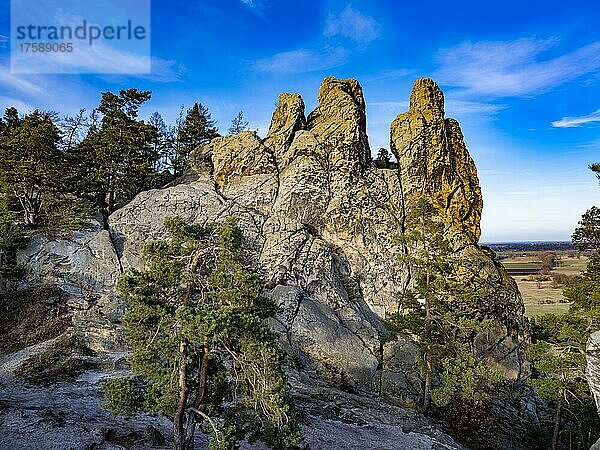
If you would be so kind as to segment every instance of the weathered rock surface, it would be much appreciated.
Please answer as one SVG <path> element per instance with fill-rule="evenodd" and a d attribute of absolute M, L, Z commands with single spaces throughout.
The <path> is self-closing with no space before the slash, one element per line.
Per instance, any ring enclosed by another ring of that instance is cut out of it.
<path fill-rule="evenodd" d="M 597 410 L 600 415 L 600 331 L 592 333 L 587 343 L 586 350 L 586 359 L 587 363 L 586 370 L 586 376 L 588 384 L 596 402 Z"/>
<path fill-rule="evenodd" d="M 40 234 L 33 236 L 25 250 L 19 253 L 17 262 L 25 265 L 25 282 L 32 285 L 44 283 L 55 283 L 65 291 L 74 295 L 80 295 L 99 292 L 113 286 L 116 278 L 120 275 L 121 269 L 109 231 L 103 229 L 98 222 L 94 222 L 90 231 L 77 232 L 70 238 L 61 238 L 53 239 Z"/>
<path fill-rule="evenodd" d="M 39 449 L 84 449 L 88 448 L 108 450 L 126 449 L 172 449 L 172 426 L 166 418 L 137 415 L 130 419 L 110 416 L 109 412 L 101 408 L 103 397 L 99 382 L 124 373 L 122 369 L 106 368 L 102 371 L 94 370 L 85 372 L 73 381 L 56 383 L 49 386 L 24 385 L 12 382 L 0 391 L 0 447 L 4 450 Z M 292 377 L 291 381 L 296 407 L 302 419 L 301 425 L 307 442 L 313 450 L 342 449 L 361 450 L 368 448 L 383 450 L 407 449 L 422 450 L 458 449 L 463 448 L 451 438 L 433 427 L 419 414 L 377 401 L 343 392 L 313 380 Z M 196 433 L 196 448 L 207 448 L 207 435 Z M 252 445 L 243 442 L 240 448 L 250 450 L 266 450 L 266 446 L 259 443 Z M 106 360 L 108 367 L 113 362 Z"/>
<path fill-rule="evenodd" d="M 267 280 L 270 294 L 284 309 L 273 326 L 304 367 L 339 386 L 382 394 L 402 400 L 410 398 L 418 381 L 414 369 L 416 350 L 410 342 L 382 343 L 382 318 L 396 303 L 395 294 L 411 281 L 411 268 L 401 265 L 398 258 L 406 251 L 397 240 L 405 224 L 405 212 L 413 194 L 425 193 L 436 203 L 456 252 L 456 258 L 480 293 L 481 318 L 494 318 L 495 328 L 477 338 L 477 349 L 513 379 L 528 371 L 522 346 L 528 339 L 523 304 L 515 283 L 493 259 L 493 253 L 478 245 L 482 200 L 475 166 L 465 146 L 458 122 L 444 117 L 443 94 L 431 79 L 417 80 L 412 93 L 409 111 L 398 116 L 391 128 L 391 148 L 398 160 L 398 169 L 376 169 L 371 162 L 366 128 L 365 103 L 358 81 L 328 78 L 320 86 L 318 107 L 305 118 L 304 103 L 298 94 L 281 94 L 267 137 L 262 139 L 251 131 L 217 139 L 195 151 L 188 175 L 180 184 L 142 193 L 109 218 L 110 232 L 98 230 L 64 242 L 38 237 L 21 256 L 28 268 L 28 280 L 50 277 L 59 284 L 84 285 L 95 291 L 89 308 L 78 314 L 79 329 L 88 326 L 97 334 L 96 350 L 109 345 L 112 330 L 103 326 L 118 321 L 120 306 L 108 297 L 121 270 L 142 265 L 141 250 L 146 240 L 163 236 L 163 219 L 176 215 L 193 222 L 219 221 L 229 216 L 237 217 L 244 234 L 249 252 Z"/>
<path fill-rule="evenodd" d="M 442 91 L 430 78 L 416 80 L 411 96 L 408 112 L 398 115 L 391 125 L 391 149 L 398 162 L 403 194 L 408 198 L 414 194 L 427 194 L 436 204 L 449 223 L 451 230 L 469 244 L 476 243 L 480 235 L 480 221 L 483 204 L 475 165 L 466 148 L 458 121 L 444 118 L 444 99 Z"/>
<path fill-rule="evenodd" d="M 478 246 L 482 200 L 474 163 L 465 147 L 457 121 L 444 118 L 443 94 L 430 79 L 416 81 L 409 110 L 392 123 L 391 146 L 398 160 L 399 170 L 375 169 L 370 163 L 364 103 L 361 88 L 355 80 L 325 79 L 319 91 L 319 105 L 305 119 L 302 99 L 296 94 L 281 94 L 267 137 L 261 140 L 253 131 L 217 139 L 196 152 L 191 170 L 197 175 L 194 181 L 138 195 L 132 202 L 109 218 L 123 267 L 140 266 L 139 253 L 146 238 L 161 236 L 163 219 L 174 214 L 195 222 L 217 221 L 229 216 L 238 217 L 249 247 L 269 283 L 271 294 L 285 309 L 276 326 L 307 366 L 338 382 L 388 392 L 402 397 L 415 383 L 410 374 L 415 350 L 401 345 L 402 364 L 392 344 L 382 345 L 380 338 L 383 329 L 380 320 L 395 303 L 394 294 L 410 280 L 410 268 L 400 266 L 398 260 L 403 251 L 395 238 L 403 228 L 405 209 L 413 194 L 426 193 L 438 206 L 459 261 L 481 293 L 481 316 L 495 319 L 496 327 L 477 339 L 477 348 L 509 377 L 516 378 L 527 371 L 521 346 L 527 337 L 523 305 L 515 283 L 493 259 L 492 253 Z"/>

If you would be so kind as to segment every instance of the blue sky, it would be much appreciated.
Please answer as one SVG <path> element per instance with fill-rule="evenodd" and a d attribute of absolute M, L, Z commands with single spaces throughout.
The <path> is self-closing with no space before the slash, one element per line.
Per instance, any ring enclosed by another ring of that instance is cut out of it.
<path fill-rule="evenodd" d="M 58 74 L 16 75 L 9 71 L 9 4 L 4 0 L 0 24 L 0 108 L 16 105 L 22 111 L 38 108 L 69 114 L 97 105 L 101 91 L 134 87 L 153 90 L 153 99 L 143 108 L 145 117 L 158 110 L 167 121 L 174 120 L 180 109 L 198 101 L 207 105 L 223 132 L 240 109 L 252 127 L 264 135 L 279 92 L 299 92 L 304 98 L 308 113 L 316 104 L 316 95 L 321 80 L 328 75 L 357 78 L 362 85 L 367 105 L 368 130 L 373 153 L 380 147 L 389 147 L 389 124 L 398 113 L 405 111 L 414 79 L 428 75 L 438 82 L 446 94 L 446 116 L 459 119 L 468 147 L 476 163 L 484 195 L 482 241 L 545 240 L 568 240 L 582 213 L 598 201 L 600 187 L 587 165 L 600 159 L 600 3 L 591 1 L 545 2 L 508 1 L 498 2 L 466 1 L 363 1 L 209 0 L 152 2 L 152 74 L 139 76 Z"/>

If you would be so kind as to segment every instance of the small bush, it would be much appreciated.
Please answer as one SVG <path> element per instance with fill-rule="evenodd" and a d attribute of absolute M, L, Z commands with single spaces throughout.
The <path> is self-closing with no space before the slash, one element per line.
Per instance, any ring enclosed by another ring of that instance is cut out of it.
<path fill-rule="evenodd" d="M 130 378 L 116 378 L 105 381 L 101 384 L 106 400 L 102 407 L 111 411 L 118 411 L 127 417 L 131 416 L 140 410 L 144 405 L 144 399 L 134 380 Z"/>
<path fill-rule="evenodd" d="M 56 337 L 65 331 L 71 324 L 71 317 L 62 291 L 55 286 L 45 285 L 38 287 L 11 292 L 4 294 L 0 294 L 0 342 L 0 353 L 6 353 L 16 351 L 31 345 Z"/>
<path fill-rule="evenodd" d="M 569 275 L 562 273 L 558 272 L 552 274 L 552 287 L 557 288 L 563 286 L 568 286 L 573 285 L 577 278 L 577 276 L 573 275 Z"/>
<path fill-rule="evenodd" d="M 444 418 L 449 427 L 448 431 L 454 438 L 470 447 L 474 449 L 483 449 L 498 448 L 498 444 L 495 440 L 495 436 L 497 429 L 497 418 L 493 415 L 489 413 L 488 405 L 482 400 L 470 401 L 459 397 L 455 397 L 447 411 Z"/>

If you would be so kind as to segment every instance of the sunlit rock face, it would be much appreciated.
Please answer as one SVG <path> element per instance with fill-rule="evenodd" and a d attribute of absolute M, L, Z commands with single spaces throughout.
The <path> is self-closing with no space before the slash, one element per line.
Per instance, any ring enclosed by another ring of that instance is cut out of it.
<path fill-rule="evenodd" d="M 396 294 L 411 284 L 411 269 L 399 260 L 406 251 L 397 238 L 405 225 L 405 214 L 415 194 L 426 194 L 436 206 L 455 250 L 456 262 L 481 295 L 478 302 L 481 318 L 493 318 L 496 326 L 475 340 L 477 351 L 513 379 L 528 371 L 522 347 L 528 339 L 523 304 L 515 283 L 493 259 L 492 251 L 478 246 L 482 199 L 475 166 L 464 144 L 458 122 L 444 117 L 443 93 L 431 79 L 416 80 L 408 112 L 399 115 L 391 125 L 391 149 L 398 161 L 398 168 L 378 169 L 372 163 L 366 128 L 365 101 L 358 81 L 327 78 L 320 85 L 317 108 L 305 117 L 304 102 L 298 94 L 280 94 L 267 137 L 263 139 L 250 130 L 230 137 L 220 137 L 194 151 L 188 172 L 179 184 L 141 193 L 125 207 L 112 214 L 109 220 L 112 244 L 105 247 L 119 260 L 104 272 L 100 264 L 90 263 L 95 275 L 109 291 L 119 272 L 113 268 L 140 267 L 143 242 L 164 235 L 163 219 L 176 215 L 193 222 L 219 221 L 234 215 L 243 231 L 251 258 L 261 269 L 268 284 L 268 294 L 282 306 L 282 314 L 272 323 L 303 369 L 313 370 L 337 385 L 384 393 L 398 398 L 411 397 L 418 382 L 415 376 L 416 347 L 407 340 L 384 344 L 382 319 L 396 304 Z M 55 248 L 45 244 L 35 256 L 41 261 Z M 29 259 L 30 273 L 36 273 L 36 261 Z"/>

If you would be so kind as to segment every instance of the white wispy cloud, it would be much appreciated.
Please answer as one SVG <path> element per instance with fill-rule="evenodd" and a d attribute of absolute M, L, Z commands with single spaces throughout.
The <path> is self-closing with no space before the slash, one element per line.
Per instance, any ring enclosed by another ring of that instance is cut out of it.
<path fill-rule="evenodd" d="M 592 113 L 587 115 L 575 117 L 564 117 L 559 120 L 551 122 L 552 126 L 558 128 L 569 128 L 576 127 L 590 123 L 596 122 L 600 122 L 600 108 Z"/>
<path fill-rule="evenodd" d="M 595 42 L 560 56 L 545 57 L 545 53 L 559 42 L 555 39 L 520 39 L 512 41 L 496 41 L 464 42 L 456 46 L 441 51 L 438 57 L 441 66 L 434 76 L 444 84 L 461 88 L 469 94 L 482 95 L 494 98 L 532 95 L 573 80 L 590 73 L 600 70 L 600 42 Z"/>
<path fill-rule="evenodd" d="M 506 108 L 505 105 L 456 99 L 451 99 L 445 100 L 445 111 L 447 116 L 459 116 L 474 115 L 489 116 L 493 115 L 499 111 Z M 409 105 L 409 101 L 381 101 L 379 102 L 370 102 L 366 105 L 371 108 L 375 108 L 387 111 L 392 111 L 398 113 L 408 110 Z"/>
<path fill-rule="evenodd" d="M 379 25 L 374 18 L 363 14 L 353 8 L 349 5 L 337 15 L 330 14 L 327 19 L 323 33 L 327 37 L 341 36 L 349 39 L 361 45 L 366 45 L 376 39 L 380 35 L 381 29 Z"/>
<path fill-rule="evenodd" d="M 263 21 L 267 21 L 264 10 L 265 10 L 265 0 L 239 0 L 248 10 L 251 13 L 257 18 Z"/>
<path fill-rule="evenodd" d="M 20 100 L 12 97 L 4 96 L 0 95 L 0 114 L 2 114 L 5 109 L 11 107 L 15 107 L 21 113 L 29 113 L 37 109 L 33 105 L 25 101 Z"/>
<path fill-rule="evenodd" d="M 373 82 L 378 81 L 393 80 L 399 78 L 404 78 L 410 75 L 414 75 L 415 70 L 409 69 L 399 68 L 401 69 L 386 70 L 370 76 L 363 78 L 364 82 Z"/>
<path fill-rule="evenodd" d="M 318 51 L 309 49 L 301 49 L 277 53 L 269 57 L 256 60 L 250 63 L 251 68 L 257 72 L 276 74 L 283 74 L 304 73 L 328 69 L 342 65 L 346 62 L 349 52 L 343 48 L 337 47 L 332 47 L 322 51 Z"/>
<path fill-rule="evenodd" d="M 447 116 L 454 116 L 452 115 L 460 116 L 471 115 L 492 116 L 498 112 L 506 108 L 506 106 L 497 104 L 473 101 L 454 99 L 447 99 L 445 102 L 445 111 Z"/>
<path fill-rule="evenodd" d="M 37 77 L 31 77 L 27 79 L 21 76 L 11 73 L 8 65 L 0 65 L 0 86 L 11 91 L 16 91 L 30 95 L 43 95 L 47 92 L 41 80 L 34 81 Z"/>

